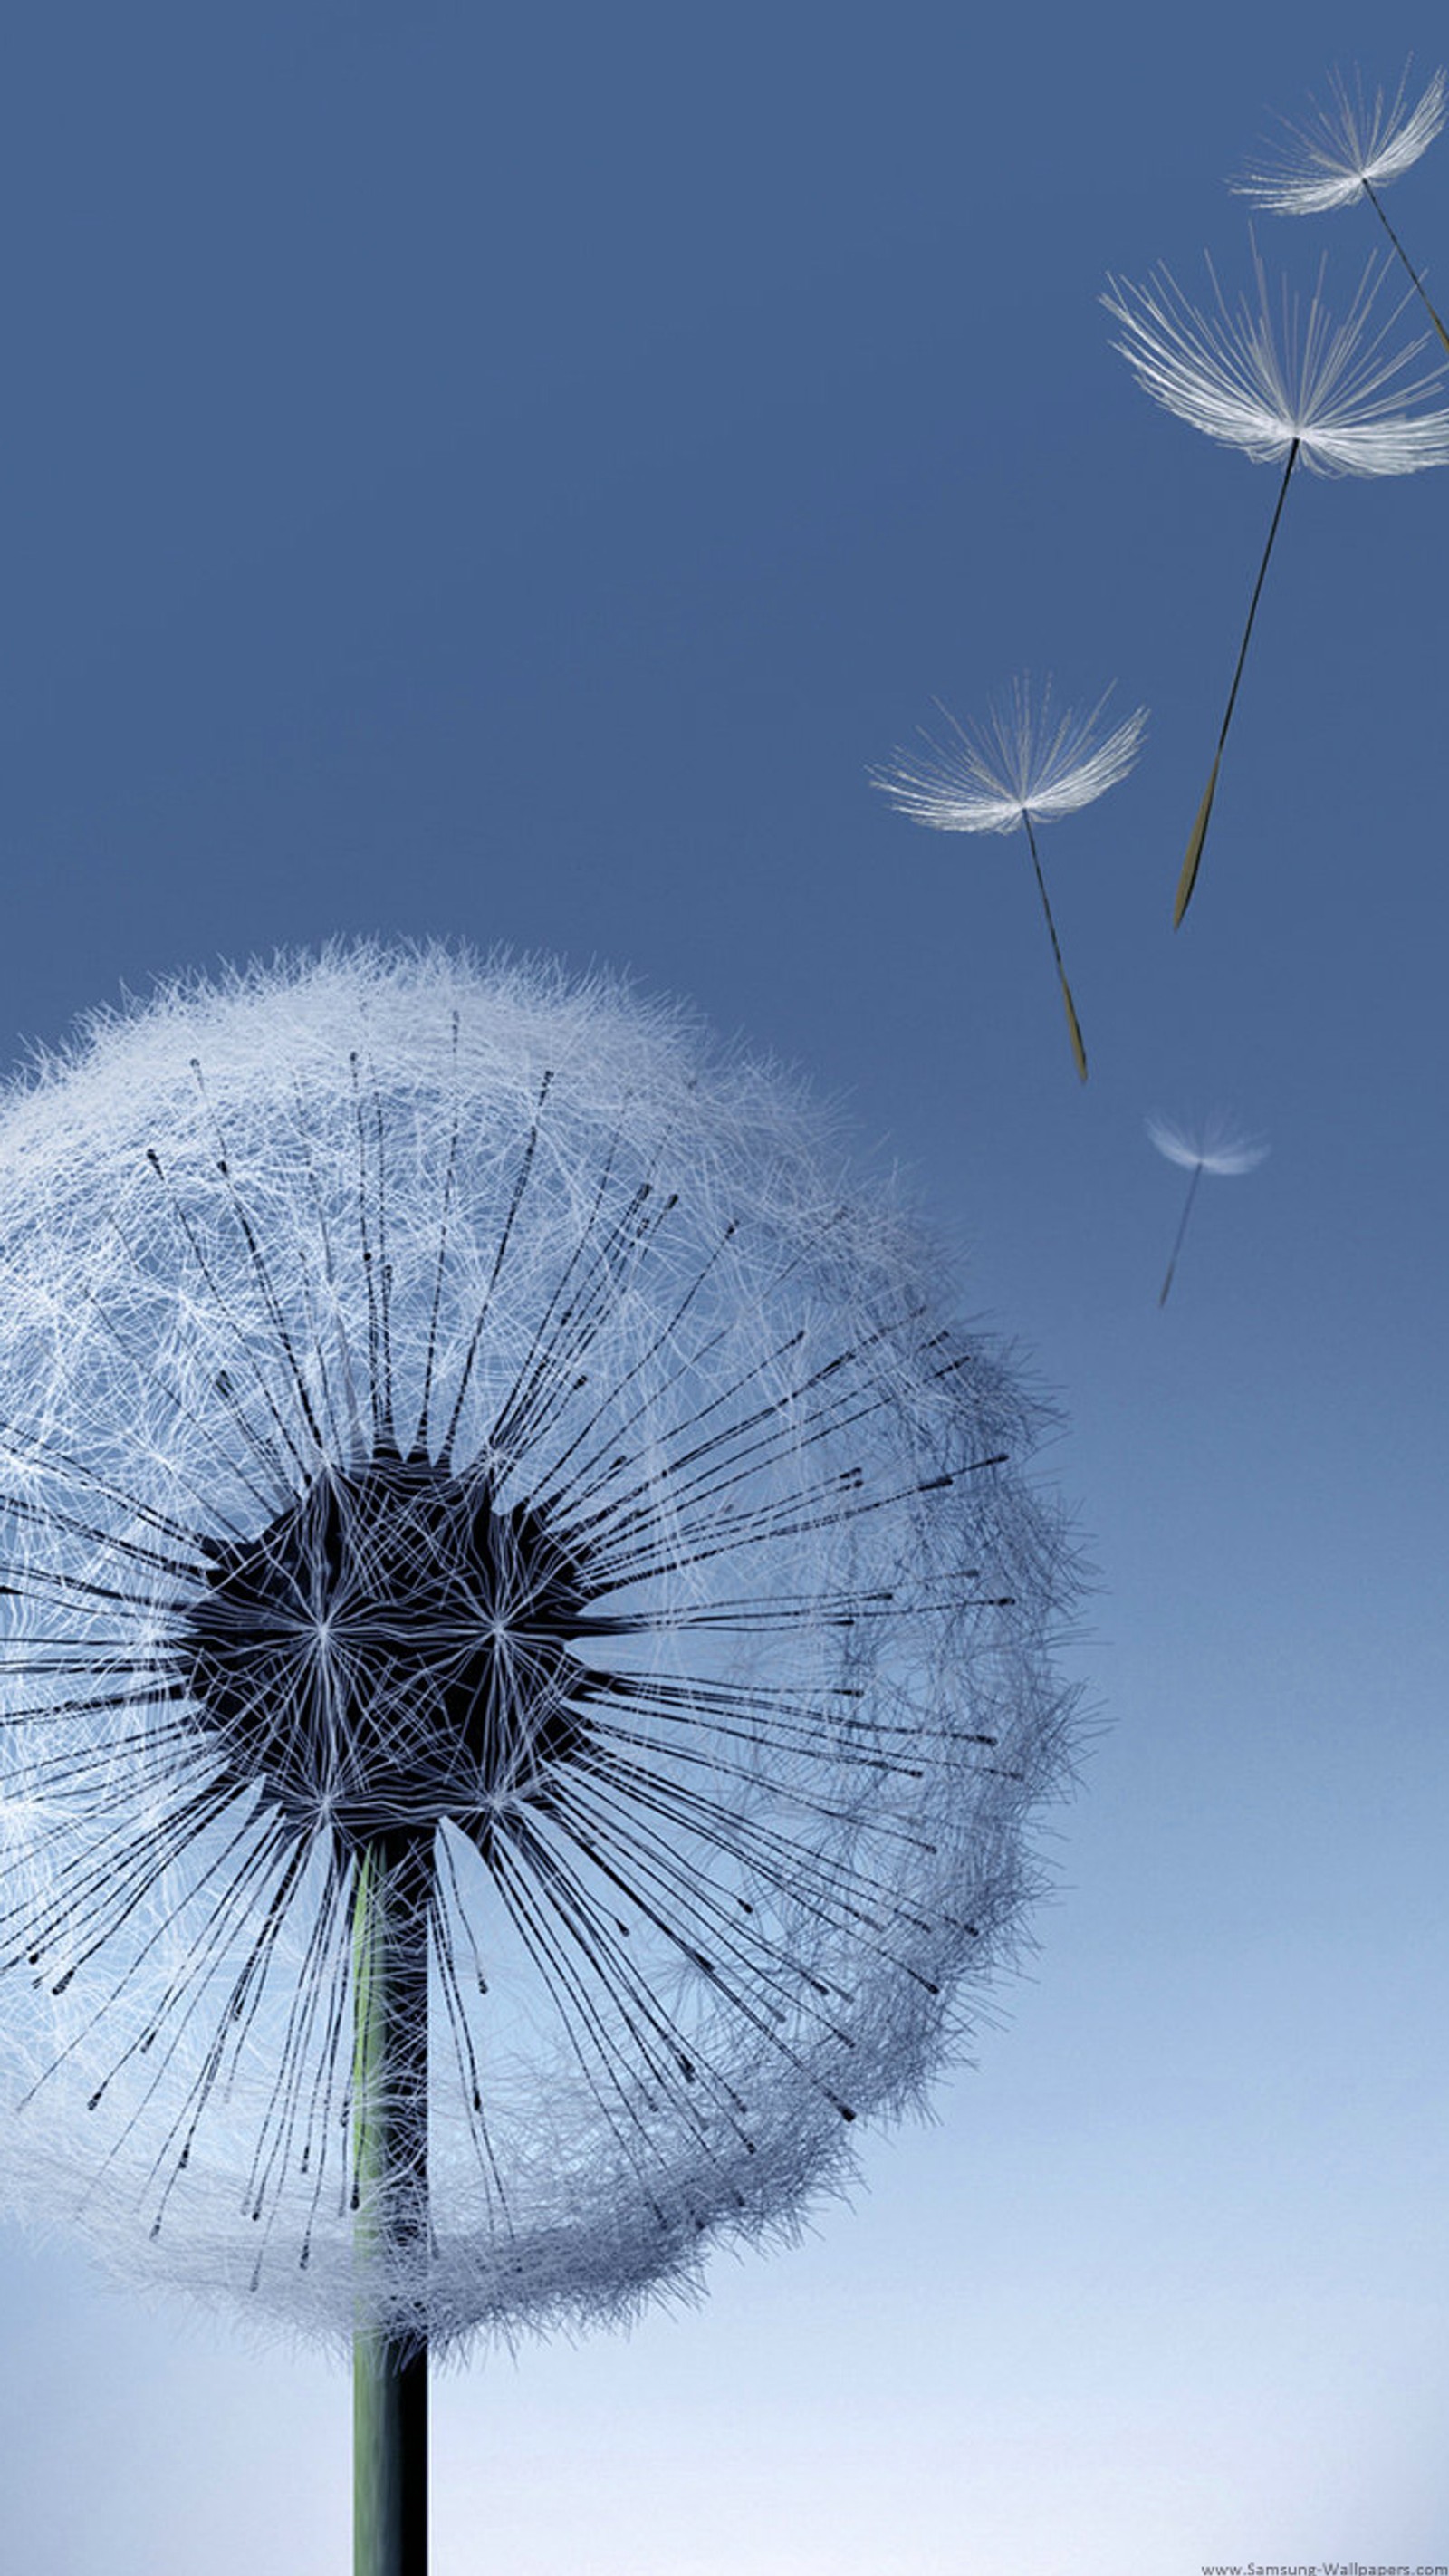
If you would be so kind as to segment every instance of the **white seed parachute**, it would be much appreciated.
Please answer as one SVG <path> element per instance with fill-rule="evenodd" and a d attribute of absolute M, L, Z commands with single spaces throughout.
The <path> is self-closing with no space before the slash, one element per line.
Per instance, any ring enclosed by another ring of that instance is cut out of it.
<path fill-rule="evenodd" d="M 1046 1650 L 1069 1585 L 1056 1519 L 1021 1482 L 1036 1417 L 996 1355 L 942 1320 L 932 1267 L 890 1202 L 846 1189 L 818 1120 L 776 1075 L 715 1053 L 687 1020 L 602 983 L 452 953 L 357 948 L 175 989 L 93 1026 L 0 1113 L 0 2180 L 13 2208 L 81 2226 L 112 2265 L 345 2345 L 367 2311 L 439 2351 L 472 2335 L 628 2317 L 651 2289 L 693 2290 L 710 2243 L 788 2231 L 808 2194 L 842 2179 L 855 2119 L 899 2113 L 970 2026 L 970 2004 L 1009 1955 L 1036 1876 L 1025 1827 L 1062 1775 L 1070 1709 Z M 359 2149 L 358 1985 L 369 1973 L 362 1889 L 382 1863 L 411 1941 L 410 2041 L 394 2062 L 389 2191 L 412 2190 L 408 2223 L 367 2226 L 375 2173 Z"/>

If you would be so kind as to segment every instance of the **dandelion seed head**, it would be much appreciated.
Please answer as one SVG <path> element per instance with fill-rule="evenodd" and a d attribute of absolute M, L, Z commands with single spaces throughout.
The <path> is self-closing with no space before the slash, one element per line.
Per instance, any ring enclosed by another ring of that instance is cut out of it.
<path fill-rule="evenodd" d="M 1192 1128 L 1153 1114 L 1145 1122 L 1150 1141 L 1163 1156 L 1181 1167 L 1220 1176 L 1237 1176 L 1255 1169 L 1271 1151 L 1267 1141 L 1238 1134 L 1225 1117 L 1218 1112 Z"/>
<path fill-rule="evenodd" d="M 1122 331 L 1115 343 L 1145 390 L 1167 409 L 1222 444 L 1239 448 L 1256 462 L 1283 460 L 1295 446 L 1310 469 L 1324 475 L 1396 476 L 1449 462 L 1449 409 L 1415 409 L 1445 378 L 1441 364 L 1413 371 L 1427 343 L 1424 334 L 1394 347 L 1390 338 L 1404 302 L 1381 314 L 1377 308 L 1387 262 L 1370 262 L 1341 320 L 1335 320 L 1322 299 L 1322 280 L 1306 302 L 1285 277 L 1275 294 L 1255 245 L 1252 253 L 1253 287 L 1230 304 L 1209 261 L 1211 302 L 1199 309 L 1162 267 L 1142 286 L 1114 280 L 1102 300 Z"/>
<path fill-rule="evenodd" d="M 1330 77 L 1326 99 L 1310 99 L 1307 113 L 1299 120 L 1280 119 L 1278 133 L 1230 185 L 1264 211 L 1287 215 L 1311 215 L 1355 203 L 1369 190 L 1386 186 L 1412 166 L 1442 130 L 1449 114 L 1449 83 L 1442 68 L 1432 72 L 1419 98 L 1410 100 L 1410 64 L 1391 95 L 1381 87 L 1369 94 L 1357 69 L 1350 77 L 1336 71 Z"/>
<path fill-rule="evenodd" d="M 943 739 L 922 730 L 925 752 L 898 751 L 891 767 L 872 774 L 872 782 L 904 815 L 930 828 L 947 831 L 1009 833 L 1032 821 L 1052 820 L 1090 804 L 1122 780 L 1134 766 L 1148 715 L 1143 707 L 1110 729 L 1105 720 L 1110 690 L 1085 714 L 1055 704 L 1050 679 L 1037 692 L 1027 676 L 1016 678 L 1005 695 L 990 702 L 982 722 L 961 722 L 941 708 L 947 732 Z"/>
<path fill-rule="evenodd" d="M 1058 1523 L 1021 1477 L 1038 1416 L 990 1346 L 945 1321 L 933 1261 L 893 1203 L 856 1185 L 796 1088 L 609 983 L 443 952 L 356 947 L 171 990 L 93 1024 L 0 1112 L 0 2184 L 20 2212 L 78 2223 L 114 2267 L 346 2345 L 360 2308 L 439 2351 L 470 2337 L 627 2318 L 655 2291 L 692 2295 L 712 2244 L 789 2235 L 810 2197 L 848 2173 L 852 2127 L 913 2105 L 1011 1958 L 1037 1878 L 1028 1822 L 1063 1776 L 1070 1708 L 1046 1649 L 1070 1586 Z M 383 1850 L 412 1911 L 426 1983 L 426 2226 L 375 2239 L 359 2274 L 354 2038 L 359 1884 Z"/>

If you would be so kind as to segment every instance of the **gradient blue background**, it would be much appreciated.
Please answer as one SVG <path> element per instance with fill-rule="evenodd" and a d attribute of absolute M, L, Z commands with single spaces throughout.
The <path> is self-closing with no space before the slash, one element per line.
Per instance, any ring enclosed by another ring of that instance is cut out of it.
<path fill-rule="evenodd" d="M 872 1148 L 897 1156 L 962 1264 L 962 1303 L 1018 1336 L 1071 1417 L 1044 1470 L 1074 1498 L 1102 1586 L 1069 1653 L 1104 1724 L 1078 1801 L 1049 1820 L 1058 1885 L 1035 1966 L 925 2129 L 867 2142 L 868 2193 L 824 2212 L 799 2254 L 716 2266 L 708 2305 L 618 2340 L 532 2348 L 443 2382 L 436 2407 L 437 2576 L 1185 2576 L 1218 2559 L 1447 2560 L 1442 1685 L 1447 475 L 1293 488 L 1193 915 L 1175 939 L 1168 918 L 1274 481 L 1153 409 L 1108 347 L 1104 273 L 1244 265 L 1245 219 L 1222 174 L 1338 60 L 1390 79 L 1449 44 L 1431 7 L 944 5 L 341 6 L 23 4 L 0 52 L 0 216 L 4 277 L 0 1031 L 16 1055 L 125 983 L 342 931 L 457 934 L 618 963 L 815 1075 Z M 298 2576 L 347 2564 L 348 2389 L 338 2373 L 109 2293 L 70 2251 L 4 2238 L 0 2389 L 5 2564 L 37 2576 Z M 965 712 L 1022 666 L 1154 710 L 1149 752 L 1131 783 L 1043 840 L 1094 1069 L 1079 1095 L 1021 843 L 929 838 L 891 815 L 864 776 L 942 697 Z M 1222 1103 L 1274 1143 L 1252 1179 L 1205 1185 L 1171 1306 L 1154 1299 L 1181 1192 L 1141 1119 Z M 1362 211 L 1259 228 L 1268 257 L 1353 284 L 1376 230 Z M 1449 137 L 1393 193 L 1394 218 L 1449 294 Z"/>

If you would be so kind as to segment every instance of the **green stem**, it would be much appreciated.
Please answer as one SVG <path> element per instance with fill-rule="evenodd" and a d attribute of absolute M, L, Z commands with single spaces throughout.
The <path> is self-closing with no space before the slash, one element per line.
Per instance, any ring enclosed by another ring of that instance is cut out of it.
<path fill-rule="evenodd" d="M 392 2254 L 407 2250 L 427 2228 L 427 1942 L 426 1871 L 415 1838 L 383 1836 L 364 1847 L 357 1862 L 352 1923 L 354 1990 L 354 2154 L 358 2319 L 354 2342 L 354 2576 L 427 2576 L 428 2351 L 416 2331 L 399 2331 L 389 2276 Z"/>

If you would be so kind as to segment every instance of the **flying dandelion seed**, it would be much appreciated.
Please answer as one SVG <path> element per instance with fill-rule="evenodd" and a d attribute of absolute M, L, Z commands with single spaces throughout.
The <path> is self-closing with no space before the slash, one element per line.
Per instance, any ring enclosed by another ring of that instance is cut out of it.
<path fill-rule="evenodd" d="M 1271 1150 L 1265 1141 L 1235 1136 L 1221 1118 L 1210 1119 L 1200 1131 L 1188 1131 L 1154 1115 L 1146 1120 L 1147 1133 L 1159 1152 L 1192 1175 L 1158 1299 L 1161 1308 L 1167 1299 L 1199 1184 L 1204 1171 L 1215 1176 L 1240 1176 L 1256 1168 Z"/>
<path fill-rule="evenodd" d="M 1191 305 L 1164 268 L 1141 288 L 1114 279 L 1102 300 L 1123 331 L 1116 345 L 1153 399 L 1201 431 L 1257 461 L 1283 461 L 1284 471 L 1246 619 L 1211 770 L 1190 837 L 1174 901 L 1174 926 L 1181 925 L 1195 886 L 1253 626 L 1293 472 L 1300 461 L 1319 475 L 1396 476 L 1449 462 L 1449 410 L 1412 409 L 1444 377 L 1442 361 L 1415 377 L 1409 372 L 1427 343 L 1423 337 L 1394 349 L 1386 344 L 1403 302 L 1382 319 L 1375 312 L 1385 264 L 1370 262 L 1342 321 L 1336 322 L 1322 302 L 1322 277 L 1306 307 L 1285 278 L 1276 301 L 1254 244 L 1255 294 L 1228 305 L 1209 260 L 1214 303 L 1204 312 Z"/>
<path fill-rule="evenodd" d="M 1410 63 L 1391 98 L 1380 88 L 1369 97 L 1360 73 L 1331 75 L 1327 101 L 1310 100 L 1308 114 L 1299 122 L 1280 118 L 1278 134 L 1230 185 L 1265 211 L 1286 215 L 1313 215 L 1366 200 L 1372 207 L 1447 351 L 1449 336 L 1380 201 L 1378 192 L 1414 165 L 1441 132 L 1449 115 L 1449 82 L 1443 69 L 1434 71 L 1418 100 L 1410 99 Z"/>
<path fill-rule="evenodd" d="M 923 731 L 924 753 L 897 752 L 893 768 L 873 773 L 871 782 L 912 820 L 939 831 L 1006 834 L 1024 829 L 1063 1000 L 1074 1060 L 1081 1081 L 1088 1079 L 1086 1054 L 1038 853 L 1034 825 L 1086 807 L 1122 780 L 1134 766 L 1148 713 L 1141 708 L 1109 731 L 1103 721 L 1110 691 L 1086 714 L 1054 707 L 1050 680 L 1035 700 L 1028 677 L 1014 680 L 1009 697 L 990 702 L 984 723 L 963 725 L 941 708 L 951 734 L 943 743 Z"/>
<path fill-rule="evenodd" d="M 426 2355 L 477 2335 L 628 2318 L 653 2290 L 691 2291 L 713 2242 L 787 2236 L 807 2196 L 848 2170 L 850 2124 L 915 2103 L 1013 1946 L 1035 1878 L 1026 1819 L 1063 1776 L 1069 1710 L 1045 1648 L 1069 1586 L 1057 1526 L 1019 1480 L 1036 1415 L 989 1350 L 940 1321 L 928 1263 L 893 1210 L 846 1194 L 813 1116 L 775 1076 L 712 1055 L 687 1023 L 605 986 L 446 954 L 360 949 L 174 991 L 95 1028 L 0 1117 L 0 2049 L 7 2191 L 20 2210 L 75 2219 L 116 2266 L 356 2347 L 360 2569 L 423 2565 Z"/>

